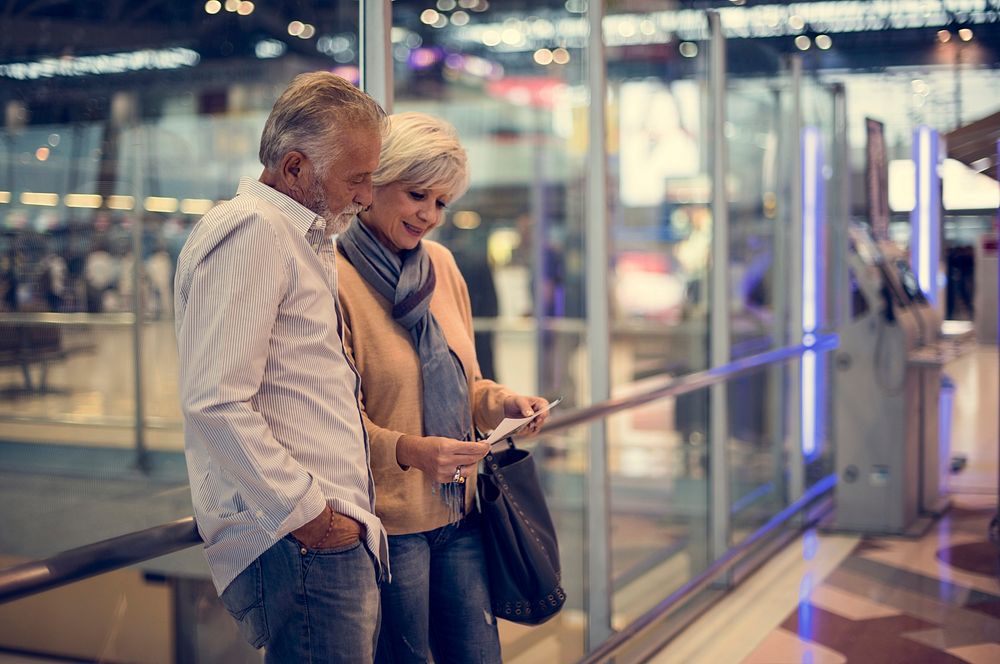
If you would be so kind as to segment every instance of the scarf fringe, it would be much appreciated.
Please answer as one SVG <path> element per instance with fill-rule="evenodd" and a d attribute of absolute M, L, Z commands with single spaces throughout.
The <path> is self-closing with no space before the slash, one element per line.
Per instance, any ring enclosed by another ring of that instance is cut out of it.
<path fill-rule="evenodd" d="M 439 494 L 442 501 L 448 509 L 448 524 L 458 523 L 465 515 L 465 485 L 452 482 L 451 483 L 439 484 L 431 488 L 433 494 Z"/>

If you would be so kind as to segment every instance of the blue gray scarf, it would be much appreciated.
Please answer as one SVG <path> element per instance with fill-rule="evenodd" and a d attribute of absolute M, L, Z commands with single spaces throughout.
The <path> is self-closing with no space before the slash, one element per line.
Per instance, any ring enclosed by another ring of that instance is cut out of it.
<path fill-rule="evenodd" d="M 369 284 L 392 304 L 392 315 L 395 321 L 408 331 L 420 361 L 422 373 L 423 432 L 424 436 L 439 436 L 462 440 L 469 439 L 472 428 L 467 379 L 461 362 L 449 347 L 441 327 L 430 311 L 430 302 L 436 283 L 434 267 L 421 241 L 413 250 L 405 250 L 398 255 L 385 247 L 357 217 L 345 232 L 338 236 L 337 243 L 339 250 Z M 449 483 L 435 487 L 451 511 L 451 522 L 460 519 L 464 510 L 464 485 Z"/>

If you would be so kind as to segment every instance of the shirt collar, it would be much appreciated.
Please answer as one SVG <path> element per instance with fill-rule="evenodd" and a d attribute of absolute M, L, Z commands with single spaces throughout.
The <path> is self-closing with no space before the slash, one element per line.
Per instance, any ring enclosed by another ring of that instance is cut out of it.
<path fill-rule="evenodd" d="M 313 228 L 325 232 L 326 222 L 323 218 L 280 191 L 251 177 L 242 177 L 239 182 L 237 195 L 252 195 L 263 199 L 275 206 L 285 214 L 297 230 L 304 236 Z"/>

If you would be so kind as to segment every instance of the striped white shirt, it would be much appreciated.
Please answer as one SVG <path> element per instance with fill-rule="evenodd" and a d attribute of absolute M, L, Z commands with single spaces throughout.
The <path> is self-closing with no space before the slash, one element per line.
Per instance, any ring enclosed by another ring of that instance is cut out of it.
<path fill-rule="evenodd" d="M 196 519 L 216 588 L 220 594 L 237 575 L 285 535 L 316 517 L 326 504 L 366 525 L 366 546 L 385 566 L 388 540 L 374 511 L 374 485 L 369 466 L 369 445 L 358 401 L 360 378 L 344 352 L 338 304 L 333 241 L 324 238 L 324 219 L 271 187 L 250 178 L 242 178 L 236 197 L 210 210 L 195 227 L 179 257 L 175 280 L 176 328 L 180 361 L 180 394 L 185 425 L 185 451 Z"/>

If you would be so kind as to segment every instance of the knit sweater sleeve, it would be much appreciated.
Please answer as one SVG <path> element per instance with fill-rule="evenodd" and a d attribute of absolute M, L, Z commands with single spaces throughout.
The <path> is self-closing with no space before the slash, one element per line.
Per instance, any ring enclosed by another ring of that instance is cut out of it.
<path fill-rule="evenodd" d="M 365 406 L 364 383 L 362 382 L 359 401 L 364 424 L 369 435 L 371 454 L 371 463 L 373 468 L 383 468 L 392 465 L 407 471 L 410 466 L 403 466 L 398 463 L 396 455 L 397 443 L 404 433 L 377 425 L 369 417 Z M 357 367 L 354 355 L 354 339 L 350 323 L 350 315 L 342 308 L 343 322 L 343 341 L 346 353 L 352 364 Z"/>

